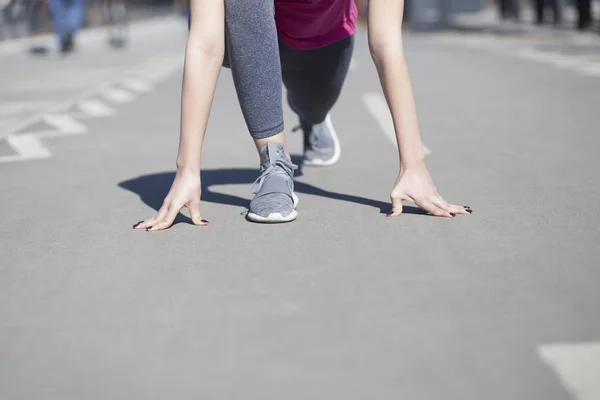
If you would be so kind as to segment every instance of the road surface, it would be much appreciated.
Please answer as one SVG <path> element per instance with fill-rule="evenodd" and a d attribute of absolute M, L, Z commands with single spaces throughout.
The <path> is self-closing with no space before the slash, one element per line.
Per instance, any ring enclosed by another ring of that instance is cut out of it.
<path fill-rule="evenodd" d="M 295 182 L 301 205 L 296 223 L 272 226 L 247 223 L 244 218 L 252 183 L 258 174 L 256 153 L 244 125 L 228 70 L 221 75 L 205 147 L 202 214 L 211 223 L 206 229 L 192 226 L 188 217 L 181 215 L 172 229 L 155 233 L 131 230 L 132 224 L 155 213 L 173 179 L 177 144 L 182 59 L 187 26 L 180 18 L 168 17 L 134 25 L 130 48 L 118 52 L 107 47 L 101 30 L 83 34 L 78 52 L 64 60 L 53 52 L 37 57 L 23 52 L 33 43 L 20 41 L 0 48 L 0 400 L 326 399 L 595 400 L 600 399 L 600 210 L 600 39 L 591 36 L 507 28 L 406 34 L 406 51 L 414 84 L 423 139 L 429 151 L 426 161 L 441 193 L 451 202 L 472 206 L 474 215 L 452 219 L 431 218 L 412 207 L 400 218 L 385 218 L 398 163 L 389 120 L 363 32 L 357 35 L 356 54 L 344 93 L 332 114 L 342 145 L 342 159 L 334 168 L 301 170 Z M 291 153 L 300 154 L 301 135 L 288 135 Z M 286 109 L 287 132 L 297 123 Z"/>

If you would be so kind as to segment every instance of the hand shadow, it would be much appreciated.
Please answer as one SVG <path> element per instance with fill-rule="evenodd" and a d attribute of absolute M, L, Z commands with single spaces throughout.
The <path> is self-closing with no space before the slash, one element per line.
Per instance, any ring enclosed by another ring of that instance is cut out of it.
<path fill-rule="evenodd" d="M 249 203 L 249 199 L 217 192 L 212 190 L 213 186 L 237 184 L 252 184 L 258 176 L 258 170 L 251 168 L 226 168 L 222 169 L 201 170 L 202 194 L 201 201 L 247 208 Z M 120 187 L 139 195 L 143 202 L 157 211 L 159 210 L 175 178 L 175 172 L 165 172 L 145 175 L 118 183 Z M 294 180 L 295 191 L 299 193 L 314 195 L 337 200 L 345 201 L 367 206 L 379 208 L 380 213 L 387 213 L 391 208 L 390 203 L 347 194 L 339 193 L 322 189 L 307 183 Z M 403 212 L 407 214 L 417 214 L 428 215 L 426 211 L 412 206 L 403 206 Z M 296 177 L 302 176 L 301 158 L 292 155 L 292 160 L 295 164 L 300 166 L 296 173 Z M 179 213 L 173 224 L 183 222 L 192 223 L 191 218 Z"/>

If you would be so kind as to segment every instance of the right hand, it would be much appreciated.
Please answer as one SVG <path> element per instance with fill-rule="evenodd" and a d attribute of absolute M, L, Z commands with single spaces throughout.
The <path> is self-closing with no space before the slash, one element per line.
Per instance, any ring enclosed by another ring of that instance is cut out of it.
<path fill-rule="evenodd" d="M 178 171 L 170 190 L 156 216 L 140 222 L 133 226 L 134 229 L 144 229 L 147 231 L 155 231 L 167 229 L 172 226 L 173 222 L 178 214 L 184 207 L 188 208 L 193 224 L 199 226 L 207 226 L 209 221 L 202 219 L 200 212 L 200 202 L 201 192 L 200 175 L 196 173 L 182 171 Z"/>

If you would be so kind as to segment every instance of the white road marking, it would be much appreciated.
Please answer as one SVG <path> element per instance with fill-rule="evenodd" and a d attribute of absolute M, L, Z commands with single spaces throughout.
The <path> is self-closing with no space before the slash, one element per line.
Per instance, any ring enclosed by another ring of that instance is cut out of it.
<path fill-rule="evenodd" d="M 127 79 L 122 82 L 122 86 L 133 91 L 138 92 L 148 92 L 152 91 L 153 87 L 153 85 L 147 82 L 137 79 Z"/>
<path fill-rule="evenodd" d="M 594 63 L 596 64 L 592 64 L 579 68 L 578 69 L 578 73 L 579 72 L 584 75 L 589 76 L 600 77 L 600 63 Z"/>
<path fill-rule="evenodd" d="M 36 159 L 47 158 L 51 156 L 51 154 L 46 148 L 42 146 L 39 140 L 35 137 L 31 135 L 13 135 L 6 138 L 7 143 L 19 154 L 16 155 L 12 155 L 0 157 L 0 162 L 7 162 L 22 161 Z"/>
<path fill-rule="evenodd" d="M 102 91 L 102 95 L 103 95 L 108 99 L 116 103 L 122 104 L 131 102 L 136 98 L 133 94 L 125 90 L 119 88 L 111 87 L 112 88 L 107 88 Z"/>
<path fill-rule="evenodd" d="M 530 49 L 524 49 L 517 52 L 516 55 L 517 57 L 532 61 L 541 62 L 548 62 L 553 60 L 555 56 L 553 53 L 545 52 L 538 51 Z"/>
<path fill-rule="evenodd" d="M 153 85 L 141 78 L 140 70 L 147 68 L 148 72 L 155 75 L 155 79 L 163 79 L 183 65 L 183 57 L 178 54 L 165 54 L 141 65 L 137 65 L 129 71 L 122 74 L 118 81 L 106 82 L 71 97 L 65 101 L 52 105 L 44 104 L 38 106 L 43 110 L 37 110 L 32 103 L 15 104 L 11 103 L 0 109 L 4 114 L 11 114 L 26 109 L 35 113 L 19 121 L 14 118 L 7 118 L 3 117 L 0 121 L 0 139 L 5 138 L 6 142 L 19 154 L 0 157 L 0 162 L 9 162 L 51 157 L 50 151 L 43 146 L 40 139 L 60 136 L 81 134 L 87 132 L 87 128 L 74 117 L 96 117 L 112 115 L 116 112 L 102 101 L 94 99 L 99 94 L 116 103 L 129 103 L 136 99 L 136 95 L 117 86 L 127 86 L 131 91 L 144 92 L 152 90 Z M 28 131 L 28 127 L 41 121 L 53 128 L 40 131 Z M 80 109 L 82 113 L 67 112 L 75 105 Z M 0 42 L 0 51 L 2 47 Z"/>
<path fill-rule="evenodd" d="M 115 112 L 112 108 L 108 107 L 105 103 L 99 100 L 92 99 L 84 100 L 78 103 L 78 108 L 89 116 L 98 117 L 110 116 L 115 114 Z"/>
<path fill-rule="evenodd" d="M 56 129 L 52 130 L 29 132 L 27 134 L 33 135 L 38 138 L 45 138 L 81 134 L 86 132 L 87 128 L 69 115 L 61 114 L 48 114 L 43 117 L 43 121 Z"/>
<path fill-rule="evenodd" d="M 558 68 L 575 69 L 580 70 L 580 69 L 590 65 L 588 60 L 571 57 L 558 54 L 555 54 L 553 59 L 549 60 L 549 64 L 550 64 Z"/>
<path fill-rule="evenodd" d="M 538 354 L 542 360 L 552 368 L 558 375 L 562 383 L 571 393 L 578 400 L 596 400 L 600 399 L 600 342 L 592 343 L 551 344 L 538 347 Z"/>
<path fill-rule="evenodd" d="M 568 55 L 557 52 L 545 51 L 541 51 L 531 47 L 522 47 L 518 48 L 510 47 L 505 43 L 500 43 L 499 40 L 486 37 L 474 38 L 466 39 L 460 36 L 445 35 L 436 40 L 442 43 L 453 44 L 460 44 L 467 47 L 480 47 L 483 49 L 494 51 L 509 56 L 520 58 L 529 61 L 538 62 L 561 69 L 567 69 L 586 76 L 595 77 L 600 77 L 600 60 L 594 59 L 589 56 Z M 591 40 L 577 32 L 572 39 L 573 45 L 589 45 L 596 44 L 597 40 Z"/>
<path fill-rule="evenodd" d="M 397 145 L 396 135 L 391 115 L 385 99 L 382 94 L 376 93 L 363 93 L 363 101 L 367 109 L 375 119 L 382 131 L 391 143 L 395 146 Z M 431 150 L 423 144 L 423 151 L 426 156 L 431 154 Z"/>

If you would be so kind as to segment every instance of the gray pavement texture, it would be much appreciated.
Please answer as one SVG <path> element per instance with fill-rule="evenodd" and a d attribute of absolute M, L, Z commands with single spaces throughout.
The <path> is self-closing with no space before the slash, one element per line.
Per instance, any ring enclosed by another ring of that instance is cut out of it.
<path fill-rule="evenodd" d="M 554 343 L 591 343 L 600 341 L 600 219 L 597 201 L 600 196 L 600 78 L 507 54 L 535 44 L 507 35 L 488 43 L 492 50 L 501 41 L 501 52 L 467 45 L 471 33 L 406 34 L 406 51 L 412 75 L 424 142 L 433 152 L 426 160 L 440 192 L 450 201 L 475 208 L 473 216 L 438 220 L 409 207 L 401 218 L 386 218 L 389 192 L 397 173 L 397 153 L 363 102 L 363 94 L 380 92 L 364 34 L 358 34 L 355 62 L 343 94 L 332 115 L 343 147 L 340 164 L 328 169 L 305 169 L 298 174 L 299 218 L 295 223 L 271 226 L 248 223 L 244 218 L 252 183 L 258 174 L 258 159 L 241 117 L 229 71 L 222 72 L 211 118 L 203 161 L 202 216 L 211 222 L 207 228 L 194 227 L 183 214 L 172 229 L 154 234 L 130 229 L 132 224 L 155 213 L 173 180 L 179 122 L 180 66 L 132 101 L 109 105 L 114 113 L 104 117 L 70 116 L 86 128 L 85 133 L 39 139 L 51 157 L 0 163 L 0 400 L 262 399 L 381 399 L 542 400 L 593 399 L 579 394 L 539 357 L 538 346 Z M 81 99 L 94 98 L 104 82 L 115 82 L 143 65 L 163 66 L 183 54 L 186 27 L 182 24 L 146 33 L 120 53 L 90 42 L 71 58 L 35 58 L 23 53 L 0 56 L 0 102 L 8 111 L 0 115 L 0 158 L 11 154 L 7 140 L 39 128 L 48 107 L 68 115 Z M 291 153 L 300 154 L 301 136 L 289 134 Z M 287 132 L 297 122 L 287 110 Z M 553 44 L 571 48 L 561 36 Z"/>

